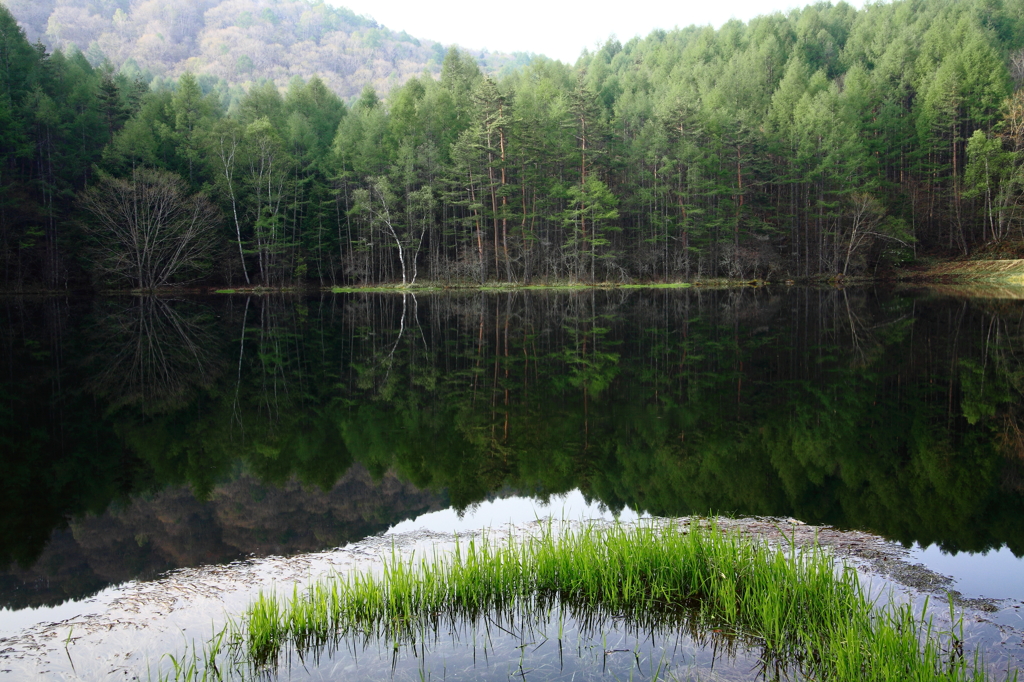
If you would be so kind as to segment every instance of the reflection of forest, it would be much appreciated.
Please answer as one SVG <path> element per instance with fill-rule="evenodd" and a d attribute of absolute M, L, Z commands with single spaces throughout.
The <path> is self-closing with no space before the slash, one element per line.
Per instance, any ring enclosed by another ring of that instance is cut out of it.
<path fill-rule="evenodd" d="M 445 507 L 443 497 L 418 490 L 389 473 L 380 481 L 373 481 L 364 467 L 355 464 L 329 491 L 305 487 L 294 480 L 282 486 L 265 485 L 246 475 L 217 486 L 208 500 L 198 500 L 187 487 L 174 486 L 152 495 L 138 496 L 129 503 L 112 507 L 106 513 L 74 520 L 68 529 L 55 531 L 37 561 L 27 570 L 13 565 L 0 579 L 0 606 L 14 608 L 60 603 L 66 599 L 86 596 L 106 586 L 132 579 L 147 579 L 174 568 L 229 562 L 250 556 L 287 555 L 344 545 L 384 531 L 396 522 Z"/>
<path fill-rule="evenodd" d="M 626 505 L 665 515 L 713 511 L 781 515 L 872 530 L 903 541 L 937 542 L 950 549 L 979 550 L 1005 543 L 1024 554 L 1024 420 L 1019 403 L 1024 384 L 1024 340 L 1020 303 L 977 303 L 856 291 L 819 290 L 703 292 L 692 290 L 450 295 L 348 295 L 308 299 L 236 297 L 199 301 L 6 301 L 0 303 L 4 374 L 0 390 L 2 457 L 0 561 L 32 566 L 54 529 L 117 503 L 114 516 L 139 506 L 138 495 L 162 501 L 170 487 L 185 485 L 214 504 L 241 479 L 331 491 L 356 462 L 379 480 L 387 471 L 428 494 L 419 498 L 410 487 L 399 506 L 408 510 L 434 505 L 440 492 L 461 508 L 509 488 L 542 496 L 576 488 L 614 508 Z M 180 560 L 181 547 L 119 575 L 258 551 L 256 541 L 218 542 Z M 154 543 L 174 525 L 150 532 L 129 524 L 115 537 Z M 73 539 L 85 553 L 79 531 L 101 521 L 75 521 Z M 293 507 L 316 528 L 316 505 Z M 398 518 L 401 510 L 376 506 L 381 519 Z M 305 539 L 292 549 L 313 549 Z"/>

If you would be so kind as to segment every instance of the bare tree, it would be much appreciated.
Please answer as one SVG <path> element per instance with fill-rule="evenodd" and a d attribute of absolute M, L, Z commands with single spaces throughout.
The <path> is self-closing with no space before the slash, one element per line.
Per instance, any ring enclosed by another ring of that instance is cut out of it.
<path fill-rule="evenodd" d="M 369 216 L 372 224 L 377 227 L 395 243 L 400 264 L 403 286 L 414 284 L 417 276 L 417 262 L 427 227 L 425 219 L 420 226 L 418 235 L 414 226 L 410 225 L 407 230 L 402 230 L 401 225 L 396 225 L 396 218 L 400 213 L 393 214 L 391 208 L 395 204 L 396 200 L 386 177 L 371 178 L 370 188 L 357 190 L 354 195 L 357 210 Z M 428 208 L 423 214 L 428 216 L 433 206 L 433 200 L 429 190 L 414 193 L 413 201 Z M 408 271 L 411 267 L 412 272 L 410 281 Z"/>
<path fill-rule="evenodd" d="M 138 289 L 151 290 L 201 272 L 210 253 L 216 227 L 220 219 L 217 209 L 201 194 L 189 194 L 180 176 L 164 171 L 142 168 L 133 170 L 129 180 L 104 176 L 93 186 L 80 195 L 79 203 L 96 219 L 86 225 L 86 230 L 94 237 L 97 268 L 104 273 L 128 280 Z"/>
<path fill-rule="evenodd" d="M 224 119 L 217 124 L 212 137 L 213 141 L 212 148 L 215 159 L 219 162 L 220 176 L 230 197 L 238 247 L 240 261 L 247 285 L 251 283 L 246 266 L 236 197 L 234 176 L 236 168 L 238 153 L 241 146 L 244 132 L 238 123 L 230 119 Z"/>
<path fill-rule="evenodd" d="M 279 135 L 267 117 L 260 117 L 246 127 L 244 138 L 244 152 L 246 157 L 247 179 L 251 194 L 247 209 L 253 221 L 253 231 L 262 284 L 272 284 L 276 277 L 280 283 L 286 275 L 280 266 L 279 258 L 287 249 L 287 233 L 284 222 L 285 216 L 281 206 L 286 196 L 291 167 L 290 161 Z"/>
<path fill-rule="evenodd" d="M 849 213 L 842 230 L 837 230 L 837 245 L 845 244 L 845 253 L 842 257 L 842 275 L 846 277 L 854 255 L 874 240 L 879 239 L 896 242 L 909 248 L 910 234 L 905 234 L 899 222 L 885 222 L 886 212 L 884 205 L 868 193 L 853 193 L 849 200 Z M 838 271 L 839 261 L 837 257 L 836 267 Z"/>
<path fill-rule="evenodd" d="M 1024 83 L 1024 49 L 1019 49 L 1009 54 L 1009 61 L 1010 73 L 1016 89 L 1020 89 Z"/>

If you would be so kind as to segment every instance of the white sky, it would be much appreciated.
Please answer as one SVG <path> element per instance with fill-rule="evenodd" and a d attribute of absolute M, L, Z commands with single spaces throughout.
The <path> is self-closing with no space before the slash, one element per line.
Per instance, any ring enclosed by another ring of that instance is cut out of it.
<path fill-rule="evenodd" d="M 653 0 L 598 0 L 571 2 L 560 0 L 514 0 L 510 2 L 466 0 L 328 0 L 332 4 L 347 7 L 357 13 L 371 17 L 388 28 L 397 31 L 405 30 L 412 36 L 474 49 L 486 48 L 492 51 L 523 51 L 541 54 L 573 64 L 584 48 L 592 49 L 613 34 L 623 43 L 636 35 L 645 36 L 658 27 L 666 30 L 691 24 L 720 26 L 731 18 L 747 21 L 759 15 L 811 4 L 812 0 L 716 0 L 672 2 Z M 853 0 L 850 4 L 861 7 L 863 0 Z"/>

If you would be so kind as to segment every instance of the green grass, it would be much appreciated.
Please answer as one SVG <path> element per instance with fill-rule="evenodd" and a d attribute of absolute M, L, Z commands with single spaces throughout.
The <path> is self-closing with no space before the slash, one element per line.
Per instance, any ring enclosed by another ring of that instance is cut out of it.
<path fill-rule="evenodd" d="M 450 284 L 427 283 L 403 286 L 396 284 L 383 284 L 367 286 L 333 286 L 327 290 L 333 293 L 422 293 L 444 291 L 471 291 L 494 292 L 523 291 L 576 291 L 596 289 L 677 289 L 695 286 L 691 283 L 685 282 L 655 283 L 641 283 L 629 284 L 602 282 L 592 283 L 568 282 L 555 282 L 544 284 L 523 284 L 491 282 L 484 285 L 466 283 Z M 732 286 L 746 286 L 751 284 L 745 280 L 739 282 L 723 280 L 719 283 L 726 283 Z"/>
<path fill-rule="evenodd" d="M 234 629 L 235 655 L 252 670 L 272 668 L 288 646 L 300 652 L 321 648 L 343 635 L 362 634 L 397 642 L 414 640 L 416 634 L 444 619 L 471 618 L 488 611 L 520 608 L 524 602 L 543 609 L 557 603 L 652 624 L 680 618 L 707 630 L 724 629 L 757 643 L 762 660 L 819 680 L 986 680 L 982 665 L 961 655 L 962 632 L 939 632 L 905 603 L 872 604 L 863 591 L 853 568 L 841 566 L 823 549 L 778 551 L 761 542 L 707 527 L 649 523 L 635 526 L 587 527 L 575 532 L 547 529 L 540 535 L 495 542 L 487 538 L 459 543 L 453 553 L 404 559 L 393 554 L 379 573 L 359 572 L 324 579 L 288 598 L 261 593 Z"/>
<path fill-rule="evenodd" d="M 688 288 L 694 285 L 686 282 L 669 282 L 667 283 L 635 284 L 627 284 L 617 285 L 616 288 L 631 289 L 667 289 Z"/>

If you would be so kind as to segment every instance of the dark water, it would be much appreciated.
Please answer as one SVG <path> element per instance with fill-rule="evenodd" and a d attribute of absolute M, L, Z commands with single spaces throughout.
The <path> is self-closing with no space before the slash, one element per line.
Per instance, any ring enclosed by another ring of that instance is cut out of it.
<path fill-rule="evenodd" d="M 781 516 L 872 531 L 899 541 L 953 552 L 1024 551 L 1024 303 L 877 290 L 782 289 L 732 291 L 650 290 L 437 295 L 364 294 L 286 297 L 58 299 L 6 298 L 0 301 L 0 563 L 0 608 L 55 604 L 131 578 L 244 556 L 306 552 L 358 540 L 425 511 L 465 507 L 512 492 L 543 497 L 576 489 L 613 510 L 628 507 L 660 516 L 713 512 Z"/>

